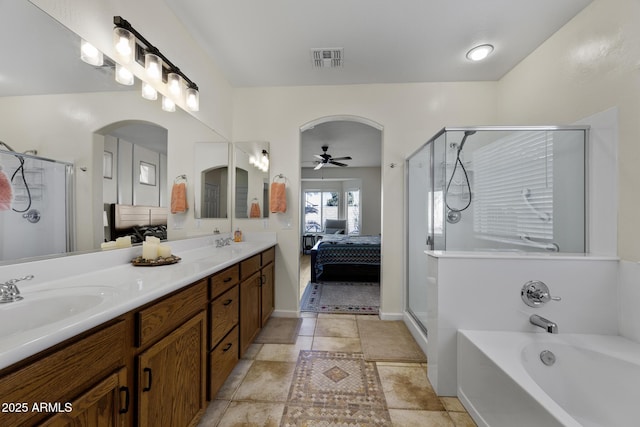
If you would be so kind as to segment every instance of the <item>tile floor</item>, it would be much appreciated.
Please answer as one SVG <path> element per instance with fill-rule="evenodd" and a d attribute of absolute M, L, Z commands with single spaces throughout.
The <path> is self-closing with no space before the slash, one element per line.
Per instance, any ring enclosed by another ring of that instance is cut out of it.
<path fill-rule="evenodd" d="M 198 427 L 280 426 L 281 421 L 300 350 L 360 352 L 361 348 L 355 315 L 342 315 L 303 313 L 303 322 L 296 344 L 254 344 L 236 367 L 216 397 L 210 404 Z M 476 425 L 456 397 L 437 397 L 426 376 L 427 365 L 418 363 L 375 362 L 393 426 L 410 427 L 471 427 Z"/>

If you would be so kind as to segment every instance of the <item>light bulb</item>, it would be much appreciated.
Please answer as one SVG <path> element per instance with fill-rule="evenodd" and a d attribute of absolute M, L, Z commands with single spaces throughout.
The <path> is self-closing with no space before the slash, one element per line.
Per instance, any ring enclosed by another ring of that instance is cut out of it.
<path fill-rule="evenodd" d="M 158 95 L 156 89 L 146 82 L 142 82 L 142 97 L 148 100 L 156 100 Z"/>
<path fill-rule="evenodd" d="M 118 83 L 129 86 L 134 84 L 135 79 L 133 73 L 118 63 L 116 63 L 115 79 Z"/>
<path fill-rule="evenodd" d="M 485 45 L 480 45 L 473 48 L 467 52 L 466 56 L 469 60 L 476 61 L 480 61 L 484 59 L 493 51 L 494 47 L 489 44 L 483 44 Z"/>
<path fill-rule="evenodd" d="M 167 77 L 167 87 L 170 93 L 176 98 L 180 98 L 182 94 L 182 78 L 179 74 L 175 73 L 169 73 Z"/>
<path fill-rule="evenodd" d="M 102 66 L 104 62 L 103 55 L 98 49 L 88 42 L 84 40 L 81 40 L 81 60 L 91 65 L 96 66 Z"/>
<path fill-rule="evenodd" d="M 162 62 L 159 56 L 148 52 L 145 56 L 145 68 L 147 76 L 151 81 L 162 81 Z"/>
<path fill-rule="evenodd" d="M 135 39 L 132 33 L 125 29 L 124 28 L 116 27 L 113 34 L 114 46 L 116 52 L 119 60 L 122 64 L 127 64 L 133 61 L 135 53 Z"/>
<path fill-rule="evenodd" d="M 186 104 L 187 108 L 191 111 L 199 111 L 199 92 L 196 88 L 191 87 L 186 89 Z"/>
<path fill-rule="evenodd" d="M 177 109 L 176 108 L 174 101 L 169 98 L 163 95 L 162 100 L 162 110 L 169 112 L 173 112 Z"/>

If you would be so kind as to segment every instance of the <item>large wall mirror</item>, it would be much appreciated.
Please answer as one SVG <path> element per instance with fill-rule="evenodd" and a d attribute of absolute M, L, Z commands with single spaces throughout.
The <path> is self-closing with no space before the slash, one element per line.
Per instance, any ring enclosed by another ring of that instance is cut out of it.
<path fill-rule="evenodd" d="M 141 97 L 139 80 L 132 86 L 123 86 L 114 82 L 114 62 L 107 60 L 104 66 L 91 66 L 80 60 L 80 37 L 28 1 L 0 1 L 0 15 L 13 17 L 0 27 L 0 52 L 3 58 L 0 80 L 0 139 L 14 151 L 0 146 L 8 160 L 3 164 L 5 174 L 11 176 L 23 159 L 30 199 L 25 190 L 25 182 L 12 181 L 12 205 L 7 209 L 0 209 L 0 247 L 0 263 L 4 264 L 23 261 L 34 256 L 57 256 L 71 252 L 97 250 L 105 238 L 105 229 L 108 224 L 104 217 L 104 203 L 114 200 L 119 204 L 169 206 L 171 185 L 176 177 L 184 175 L 188 183 L 189 210 L 184 214 L 168 216 L 168 240 L 208 233 L 215 227 L 222 231 L 231 229 L 231 221 L 222 201 L 218 211 L 221 219 L 200 229 L 193 204 L 196 192 L 193 154 L 197 143 L 229 145 L 224 138 L 189 114 L 179 109 L 173 113 L 162 112 L 160 101 L 148 101 Z M 58 227 L 40 227 L 32 222 L 37 216 L 22 217 L 29 211 L 19 212 L 28 207 L 39 211 L 39 225 L 46 224 L 54 210 L 44 205 L 45 201 L 62 200 L 68 197 L 73 188 L 72 203 L 65 211 L 71 223 L 65 233 L 69 242 L 36 254 L 18 253 L 5 237 L 7 229 L 18 230 L 9 219 L 20 225 L 18 236 L 22 246 L 38 246 L 38 242 L 65 238 L 45 235 L 40 228 L 60 231 Z M 53 187 L 52 181 L 41 172 L 38 165 L 32 166 L 31 157 L 50 159 L 71 167 L 70 186 Z M 210 165 L 200 164 L 201 169 L 229 167 L 229 152 L 227 147 L 226 154 L 209 156 Z M 127 169 L 130 163 L 134 168 L 126 179 L 117 171 Z M 36 29 L 25 34 L 24 28 Z"/>
<path fill-rule="evenodd" d="M 269 211 L 269 143 L 264 141 L 260 142 L 235 142 L 235 203 L 234 208 L 235 214 L 235 218 L 241 219 L 245 218 L 254 219 L 267 218 Z"/>

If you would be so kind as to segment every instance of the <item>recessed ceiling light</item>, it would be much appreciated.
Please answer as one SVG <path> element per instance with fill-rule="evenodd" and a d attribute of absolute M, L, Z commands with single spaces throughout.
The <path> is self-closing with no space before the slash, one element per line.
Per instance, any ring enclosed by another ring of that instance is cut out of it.
<path fill-rule="evenodd" d="M 466 56 L 469 60 L 476 61 L 480 61 L 484 59 L 493 51 L 494 47 L 489 44 L 483 44 L 473 48 L 467 52 Z"/>

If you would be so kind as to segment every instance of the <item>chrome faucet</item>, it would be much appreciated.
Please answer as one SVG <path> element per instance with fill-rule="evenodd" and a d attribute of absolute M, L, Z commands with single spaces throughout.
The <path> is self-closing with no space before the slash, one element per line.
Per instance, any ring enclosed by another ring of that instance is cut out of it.
<path fill-rule="evenodd" d="M 529 319 L 531 324 L 532 324 L 546 330 L 549 333 L 554 334 L 558 334 L 558 327 L 556 323 L 549 320 L 536 314 L 532 314 Z"/>
<path fill-rule="evenodd" d="M 34 275 L 30 275 L 19 278 L 11 279 L 4 283 L 0 285 L 0 303 L 7 303 L 12 302 L 19 301 L 23 299 L 17 286 L 16 283 L 20 281 L 33 279 Z"/>

